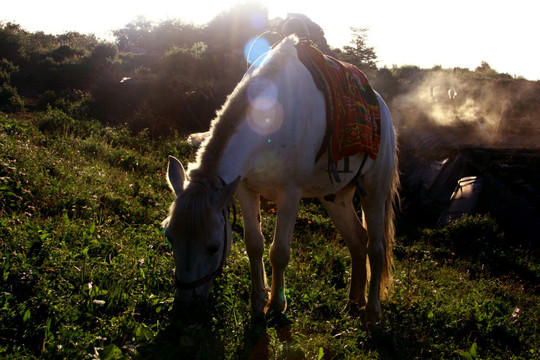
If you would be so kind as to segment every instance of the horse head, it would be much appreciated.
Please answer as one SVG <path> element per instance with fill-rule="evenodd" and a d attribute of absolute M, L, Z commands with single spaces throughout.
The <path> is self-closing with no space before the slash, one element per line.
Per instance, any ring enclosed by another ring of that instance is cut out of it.
<path fill-rule="evenodd" d="M 239 178 L 229 184 L 225 184 L 223 180 L 217 176 L 208 176 L 195 179 L 188 179 L 181 163 L 175 158 L 170 155 L 167 173 L 167 180 L 176 197 L 171 207 L 169 216 L 164 222 L 165 234 L 172 245 L 176 268 L 175 273 L 175 307 L 183 311 L 193 305 L 206 302 L 214 278 L 220 274 L 231 247 L 232 232 L 228 219 L 228 205 L 232 200 L 241 178 Z"/>

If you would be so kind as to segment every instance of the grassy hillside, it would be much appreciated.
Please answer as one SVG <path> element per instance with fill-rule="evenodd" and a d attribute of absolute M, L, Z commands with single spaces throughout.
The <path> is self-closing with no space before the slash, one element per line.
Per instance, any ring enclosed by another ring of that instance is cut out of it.
<path fill-rule="evenodd" d="M 304 201 L 299 214 L 287 277 L 289 308 L 286 323 L 264 328 L 249 323 L 249 264 L 241 236 L 241 212 L 234 229 L 234 245 L 223 276 L 215 282 L 208 312 L 195 323 L 172 319 L 172 304 L 174 291 L 172 249 L 162 235 L 161 225 L 173 197 L 165 182 L 166 158 L 171 153 L 186 161 L 193 158 L 194 149 L 180 140 L 151 140 L 144 132 L 133 136 L 124 128 L 107 128 L 90 120 L 78 121 L 57 109 L 29 115 L 0 115 L 0 358 L 85 358 L 118 359 L 129 358 L 234 359 L 239 358 L 306 359 L 523 358 L 539 358 L 540 301 L 538 291 L 540 272 L 539 252 L 509 245 L 490 217 L 465 218 L 442 229 L 418 229 L 400 222 L 396 248 L 395 291 L 385 304 L 383 323 L 367 329 L 355 315 L 342 311 L 347 295 L 350 261 L 346 247 L 317 202 Z M 276 215 L 271 205 L 263 212 L 264 232 L 270 240 Z"/>

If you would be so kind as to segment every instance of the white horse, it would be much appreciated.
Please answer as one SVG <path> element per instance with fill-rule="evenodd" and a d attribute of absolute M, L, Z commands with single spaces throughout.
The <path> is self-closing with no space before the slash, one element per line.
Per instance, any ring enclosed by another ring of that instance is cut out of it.
<path fill-rule="evenodd" d="M 301 197 L 316 197 L 321 200 L 338 230 L 344 238 L 351 254 L 352 268 L 349 301 L 365 308 L 367 321 L 379 321 L 381 314 L 380 299 L 391 286 L 392 255 L 391 250 L 394 237 L 394 219 L 393 204 L 397 195 L 398 179 L 395 134 L 388 107 L 377 93 L 381 114 L 381 143 L 377 160 L 367 159 L 363 167 L 364 153 L 349 158 L 350 172 L 340 174 L 341 182 L 332 181 L 329 175 L 327 157 L 323 156 L 316 162 L 316 156 L 323 143 L 326 129 L 326 107 L 324 95 L 316 86 L 311 74 L 299 59 L 295 46 L 299 39 L 291 35 L 273 48 L 260 66 L 251 68 L 229 97 L 211 125 L 211 134 L 198 151 L 196 163 L 190 165 L 187 174 L 177 158 L 169 157 L 167 179 L 176 196 L 164 225 L 166 235 L 172 244 L 175 262 L 176 303 L 183 307 L 197 300 L 206 301 L 213 278 L 221 271 L 231 247 L 231 229 L 228 223 L 228 205 L 236 194 L 243 212 L 244 236 L 251 269 L 251 306 L 254 317 L 261 317 L 269 311 L 285 312 L 286 306 L 284 272 L 289 260 L 292 235 Z M 260 223 L 260 195 L 275 202 L 277 207 L 277 222 L 270 254 L 272 270 L 271 292 L 267 297 L 267 279 L 262 259 L 265 248 Z M 354 182 L 358 170 L 367 195 L 361 201 L 364 223 L 360 221 L 353 205 Z M 371 274 L 368 300 L 366 294 L 368 272 L 366 254 L 369 258 Z M 343 160 L 337 168 L 343 168 Z"/>

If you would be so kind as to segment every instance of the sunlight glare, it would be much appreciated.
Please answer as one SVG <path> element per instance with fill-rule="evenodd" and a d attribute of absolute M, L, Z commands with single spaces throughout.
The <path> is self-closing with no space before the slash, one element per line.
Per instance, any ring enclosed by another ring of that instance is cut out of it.
<path fill-rule="evenodd" d="M 266 19 L 264 15 L 260 13 L 256 13 L 251 17 L 250 22 L 251 27 L 256 30 L 263 30 L 266 24 Z"/>

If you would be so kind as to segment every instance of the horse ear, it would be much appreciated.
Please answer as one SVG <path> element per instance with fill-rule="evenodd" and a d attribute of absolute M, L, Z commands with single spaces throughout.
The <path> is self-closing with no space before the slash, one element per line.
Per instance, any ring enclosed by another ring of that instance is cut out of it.
<path fill-rule="evenodd" d="M 241 178 L 239 175 L 235 180 L 228 184 L 227 184 L 222 188 L 217 191 L 215 198 L 217 204 L 220 209 L 225 207 L 230 204 L 235 194 L 239 184 L 240 184 Z"/>
<path fill-rule="evenodd" d="M 179 160 L 173 156 L 169 156 L 169 160 L 167 172 L 167 180 L 171 189 L 172 189 L 177 197 L 183 190 L 184 183 L 185 179 L 185 172 L 183 167 Z"/>

